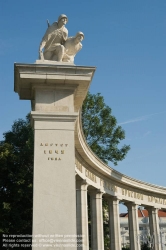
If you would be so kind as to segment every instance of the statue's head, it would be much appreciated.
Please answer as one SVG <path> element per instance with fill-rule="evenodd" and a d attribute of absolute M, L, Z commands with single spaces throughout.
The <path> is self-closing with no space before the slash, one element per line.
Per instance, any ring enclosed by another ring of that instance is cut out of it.
<path fill-rule="evenodd" d="M 82 32 L 77 32 L 76 37 L 75 35 L 75 39 L 79 42 L 81 42 L 84 38 L 84 33 Z"/>
<path fill-rule="evenodd" d="M 58 18 L 58 23 L 61 22 L 63 22 L 65 25 L 68 21 L 68 19 L 66 15 L 65 14 L 61 14 Z"/>

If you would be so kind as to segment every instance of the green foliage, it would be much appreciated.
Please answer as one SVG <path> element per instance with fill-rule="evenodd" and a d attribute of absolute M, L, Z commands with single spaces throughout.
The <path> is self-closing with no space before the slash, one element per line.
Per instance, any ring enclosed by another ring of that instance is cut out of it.
<path fill-rule="evenodd" d="M 108 208 L 108 204 L 107 200 L 103 199 L 102 201 L 103 213 L 103 222 L 104 238 L 104 248 L 105 250 L 109 250 L 110 248 L 110 243 L 109 228 L 109 221 Z"/>
<path fill-rule="evenodd" d="M 143 243 L 141 246 L 141 250 L 150 250 L 150 246 L 149 248 L 147 243 Z"/>
<path fill-rule="evenodd" d="M 1 223 L 0 232 L 7 233 L 31 233 L 32 209 L 32 196 L 33 162 L 33 133 L 29 123 L 29 116 L 27 116 L 26 121 L 20 119 L 13 124 L 11 131 L 4 133 L 4 141 L 0 142 L 0 164 L 1 168 L 0 189 L 0 219 Z"/>
<path fill-rule="evenodd" d="M 83 105 L 82 110 L 82 122 L 84 134 L 88 144 L 92 150 L 103 162 L 108 163 L 108 161 L 113 162 L 116 166 L 118 161 L 122 161 L 125 157 L 130 148 L 130 145 L 124 145 L 119 150 L 118 145 L 121 141 L 121 140 L 125 139 L 125 133 L 121 126 L 117 126 L 117 121 L 115 117 L 111 115 L 111 108 L 107 106 L 104 102 L 104 98 L 99 94 L 93 95 L 88 93 Z"/>

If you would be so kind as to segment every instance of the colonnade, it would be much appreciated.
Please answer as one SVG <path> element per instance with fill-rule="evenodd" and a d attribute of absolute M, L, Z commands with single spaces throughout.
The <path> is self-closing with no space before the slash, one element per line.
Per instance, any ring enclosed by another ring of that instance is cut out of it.
<path fill-rule="evenodd" d="M 76 180 L 76 202 L 77 224 L 77 235 L 82 235 L 82 247 L 80 243 L 78 250 L 89 250 L 89 241 L 88 218 L 88 209 L 87 194 L 91 195 L 90 196 L 91 222 L 91 246 L 92 250 L 104 250 L 104 242 L 103 223 L 102 200 L 103 198 L 108 201 L 109 215 L 109 225 L 110 247 L 111 250 L 121 250 L 121 236 L 120 227 L 119 208 L 119 204 L 120 200 L 118 197 L 109 195 L 101 192 L 99 189 L 96 189 L 91 186 L 88 186 L 87 180 Z M 138 217 L 138 204 L 131 202 L 126 201 L 124 204 L 128 207 L 128 220 L 129 230 L 130 248 L 132 250 L 140 250 L 139 230 Z M 161 250 L 161 246 L 159 240 L 159 227 L 158 210 L 157 208 L 148 206 L 147 208 L 149 215 L 149 223 L 150 233 L 153 237 L 153 250 Z"/>
<path fill-rule="evenodd" d="M 103 197 L 108 200 L 109 212 L 109 223 L 110 245 L 110 250 L 121 250 L 121 240 L 119 216 L 119 203 L 122 198 L 128 208 L 129 220 L 130 250 L 140 250 L 138 222 L 137 206 L 131 198 L 129 194 L 134 193 L 130 190 L 137 190 L 139 197 L 132 196 L 132 198 L 145 203 L 142 205 L 148 205 L 150 231 L 154 238 L 154 250 L 161 250 L 158 240 L 159 230 L 157 208 L 150 206 L 155 204 L 166 209 L 166 188 L 160 187 L 133 179 L 120 173 L 103 163 L 92 151 L 88 146 L 85 140 L 81 124 L 81 114 L 78 120 L 79 111 L 85 98 L 96 68 L 94 67 L 69 65 L 43 61 L 33 64 L 23 64 L 16 63 L 14 67 L 15 75 L 14 86 L 14 90 L 18 93 L 21 100 L 31 100 L 32 106 L 31 118 L 34 129 L 34 160 L 33 225 L 33 235 L 55 235 L 76 235 L 76 222 L 77 224 L 77 234 L 83 236 L 83 241 L 78 250 L 89 250 L 89 240 L 87 198 L 87 192 L 90 196 L 91 220 L 91 245 L 92 250 L 104 250 L 103 224 L 102 201 Z M 76 198 L 75 195 L 75 162 L 76 154 L 83 164 L 79 162 L 77 168 L 80 175 L 76 180 Z M 108 187 L 101 185 L 105 178 L 109 181 L 110 176 L 115 183 Z M 124 188 L 121 192 L 117 193 L 115 185 L 116 183 L 121 185 L 117 189 Z M 58 250 L 64 250 L 64 245 L 62 244 L 54 248 Z M 146 200 L 139 200 L 142 193 L 146 194 Z M 42 250 L 48 250 L 48 246 L 44 246 Z M 40 249 L 40 246 L 32 248 L 36 250 Z M 103 190 L 108 190 L 109 194 Z M 72 249 L 76 250 L 76 246 Z"/>

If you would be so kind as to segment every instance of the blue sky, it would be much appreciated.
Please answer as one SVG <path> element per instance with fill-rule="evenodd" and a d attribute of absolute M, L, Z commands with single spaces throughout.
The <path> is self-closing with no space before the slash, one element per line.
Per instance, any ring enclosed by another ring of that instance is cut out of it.
<path fill-rule="evenodd" d="M 26 114 L 30 111 L 30 101 L 19 101 L 18 94 L 14 93 L 14 62 L 21 63 L 34 63 L 38 57 L 38 50 L 40 41 L 46 30 L 46 20 L 49 19 L 50 23 L 55 22 L 60 14 L 65 13 L 68 17 L 69 21 L 66 26 L 69 31 L 69 36 L 75 35 L 77 31 L 82 31 L 85 35 L 83 42 L 83 48 L 76 57 L 75 61 L 75 65 L 96 66 L 97 69 L 90 88 L 91 93 L 100 93 L 104 96 L 106 104 L 112 108 L 112 114 L 116 117 L 118 122 L 126 132 L 126 138 L 121 144 L 130 144 L 131 149 L 124 161 L 119 163 L 115 169 L 134 178 L 162 186 L 166 186 L 166 78 L 166 1 L 162 0 L 158 1 L 154 0 L 105 0 L 101 1 L 87 0 L 82 1 L 70 0 L 59 1 L 51 0 L 47 1 L 39 0 L 18 0 L 14 1 L 6 0 L 2 0 L 0 4 L 0 22 L 1 26 L 0 33 L 0 100 L 1 108 L 0 131 L 0 140 L 3 139 L 3 132 L 8 131 L 15 120 L 19 118 L 25 118 Z"/>

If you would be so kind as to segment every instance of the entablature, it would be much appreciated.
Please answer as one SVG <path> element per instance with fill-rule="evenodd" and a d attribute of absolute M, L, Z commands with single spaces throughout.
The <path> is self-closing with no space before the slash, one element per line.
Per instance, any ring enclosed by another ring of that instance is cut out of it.
<path fill-rule="evenodd" d="M 99 159 L 92 151 L 87 144 L 84 137 L 81 125 L 80 120 L 78 120 L 76 125 L 75 134 L 75 141 L 76 153 L 75 157 L 76 161 L 75 164 L 76 168 L 76 172 L 82 179 L 86 180 L 87 183 L 95 188 L 100 189 L 104 194 L 108 194 L 112 196 L 116 196 L 119 199 L 123 201 L 130 201 L 135 203 L 139 205 L 152 206 L 156 206 L 154 207 L 166 209 L 166 188 L 158 186 L 137 180 L 122 174 L 119 172 L 108 166 Z"/>

